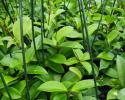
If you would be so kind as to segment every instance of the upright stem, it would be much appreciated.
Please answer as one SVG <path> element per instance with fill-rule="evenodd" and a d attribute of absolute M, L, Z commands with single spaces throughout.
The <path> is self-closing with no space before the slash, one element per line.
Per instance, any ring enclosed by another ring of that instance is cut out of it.
<path fill-rule="evenodd" d="M 43 40 L 45 35 L 44 30 L 44 0 L 41 0 L 41 39 L 42 51 L 42 56 L 43 66 L 45 66 L 44 51 Z"/>
<path fill-rule="evenodd" d="M 31 13 L 32 25 L 32 39 L 35 52 L 35 54 L 37 61 L 39 61 L 38 58 L 36 47 L 35 39 L 34 28 L 34 0 L 31 0 Z"/>
<path fill-rule="evenodd" d="M 82 15 L 84 24 L 84 28 L 85 32 L 87 45 L 87 49 L 90 55 L 90 60 L 92 68 L 93 78 L 95 87 L 96 99 L 97 100 L 98 100 L 98 94 L 97 90 L 99 90 L 97 88 L 96 77 L 93 64 L 93 59 L 92 52 L 90 44 L 89 40 L 90 42 L 89 38 L 87 25 L 86 20 L 85 12 L 83 4 L 83 2 L 84 1 L 80 0 L 79 1 L 81 5 Z"/>
<path fill-rule="evenodd" d="M 22 4 L 22 0 L 19 0 L 19 8 L 20 22 L 20 29 L 21 41 L 22 51 L 23 65 L 24 73 L 26 84 L 26 100 L 30 100 L 29 89 L 28 79 L 27 72 L 26 63 L 25 54 L 24 41 L 23 34 L 24 36 L 23 29 L 23 17 Z"/>

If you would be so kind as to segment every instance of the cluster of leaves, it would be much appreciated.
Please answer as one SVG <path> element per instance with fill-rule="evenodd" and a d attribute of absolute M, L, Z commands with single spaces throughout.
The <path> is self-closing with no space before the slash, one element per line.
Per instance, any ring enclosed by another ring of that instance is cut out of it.
<path fill-rule="evenodd" d="M 89 35 L 90 45 L 92 49 L 92 54 L 93 62 L 91 63 L 91 59 L 90 54 L 87 50 L 87 44 L 83 42 L 82 27 L 80 17 L 80 13 L 77 0 L 67 0 L 64 8 L 64 2 L 61 0 L 45 0 L 44 4 L 45 14 L 45 32 L 42 44 L 41 39 L 41 15 L 40 13 L 41 9 L 41 5 L 40 0 L 36 0 L 35 5 L 34 3 L 35 9 L 34 17 L 35 16 L 34 24 L 36 51 L 35 53 L 34 48 L 32 37 L 32 21 L 30 17 L 30 2 L 26 0 L 23 3 L 23 13 L 24 11 L 23 20 L 23 26 L 25 45 L 26 65 L 28 78 L 30 99 L 33 100 L 89 100 L 96 100 L 94 83 L 93 79 L 92 66 L 93 64 L 98 90 L 98 94 L 101 100 L 104 99 L 109 100 L 113 99 L 124 100 L 125 96 L 124 92 L 125 90 L 125 67 L 124 69 L 125 61 L 124 45 L 125 41 L 125 17 L 124 6 L 125 4 L 123 0 L 117 0 L 111 1 L 107 0 L 107 4 L 105 8 L 103 8 L 104 12 L 102 17 L 102 9 L 103 4 L 102 0 L 97 0 L 89 2 L 89 0 L 84 0 L 86 19 L 88 30 Z M 0 73 L 2 73 L 9 90 L 12 99 L 21 100 L 25 100 L 26 94 L 26 85 L 24 75 L 22 52 L 21 47 L 20 24 L 18 8 L 19 5 L 14 3 L 16 2 L 12 0 L 10 2 L 14 9 L 9 9 L 9 11 L 13 17 L 14 23 L 13 23 L 8 15 L 3 12 L 0 16 L 0 58 Z M 0 100 L 9 100 L 9 98 L 5 88 L 4 87 L 2 80 L 0 80 Z M 112 4 L 116 1 L 114 5 Z M 101 16 L 102 18 L 100 23 Z"/>

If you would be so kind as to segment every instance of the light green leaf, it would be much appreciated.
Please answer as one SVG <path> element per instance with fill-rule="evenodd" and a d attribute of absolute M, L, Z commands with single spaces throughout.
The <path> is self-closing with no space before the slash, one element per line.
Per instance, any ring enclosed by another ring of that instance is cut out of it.
<path fill-rule="evenodd" d="M 69 71 L 66 73 L 65 74 L 62 78 L 62 80 L 63 82 L 68 81 L 73 83 L 79 81 L 81 79 L 78 77 L 79 76 L 74 73 L 70 71 Z"/>
<path fill-rule="evenodd" d="M 77 59 L 79 59 L 81 61 L 89 60 L 90 58 L 90 56 L 88 52 L 83 53 L 82 50 L 78 49 L 73 49 L 73 51 Z"/>
<path fill-rule="evenodd" d="M 84 95 L 83 100 L 96 100 L 96 97 L 90 96 L 85 96 Z"/>
<path fill-rule="evenodd" d="M 42 67 L 37 65 L 30 65 L 28 66 L 27 67 L 27 74 L 48 74 L 46 70 Z"/>
<path fill-rule="evenodd" d="M 29 91 L 31 100 L 33 100 L 37 97 L 40 92 L 39 90 L 38 92 L 38 87 L 40 86 L 42 82 L 41 81 L 37 81 L 31 86 Z"/>
<path fill-rule="evenodd" d="M 92 35 L 94 31 L 98 28 L 98 23 L 95 23 L 88 26 L 88 31 L 89 35 Z"/>
<path fill-rule="evenodd" d="M 10 68 L 16 68 L 21 70 L 22 69 L 21 64 L 22 66 L 22 62 L 18 59 L 10 57 L 10 55 L 5 55 L 1 61 L 0 62 L 3 66 L 8 66 Z"/>
<path fill-rule="evenodd" d="M 118 78 L 118 74 L 116 70 L 117 69 L 112 68 L 109 68 L 105 73 L 106 75 L 111 77 L 114 78 Z"/>
<path fill-rule="evenodd" d="M 56 13 L 55 14 L 54 13 L 55 17 L 59 15 L 64 12 L 66 11 L 63 9 L 57 9 Z"/>
<path fill-rule="evenodd" d="M 26 63 L 29 63 L 33 58 L 35 54 L 34 48 L 30 47 L 32 48 L 27 49 L 25 53 L 26 57 Z"/>
<path fill-rule="evenodd" d="M 66 41 L 68 42 L 64 42 L 59 45 L 61 47 L 73 48 L 76 49 L 74 48 L 83 49 L 83 47 L 80 43 L 73 41 Z"/>
<path fill-rule="evenodd" d="M 92 73 L 92 67 L 90 63 L 85 61 L 84 62 L 80 62 L 90 75 L 91 71 Z"/>
<path fill-rule="evenodd" d="M 53 95 L 52 93 L 51 100 L 67 100 L 67 95 L 64 93 L 54 93 Z"/>
<path fill-rule="evenodd" d="M 119 100 L 124 100 L 125 98 L 125 88 L 121 89 L 118 93 L 118 96 L 117 96 Z"/>
<path fill-rule="evenodd" d="M 47 82 L 46 82 L 42 84 L 39 86 L 38 90 L 48 92 L 67 92 L 67 90 L 65 86 L 61 83 L 56 81 L 49 81 Z"/>
<path fill-rule="evenodd" d="M 58 73 L 64 73 L 64 69 L 62 65 L 60 64 L 49 61 L 48 63 L 48 67 L 52 69 L 54 71 Z"/>
<path fill-rule="evenodd" d="M 106 51 L 102 52 L 96 57 L 99 58 L 107 60 L 112 60 L 114 58 L 114 54 L 110 52 L 104 52 Z"/>
<path fill-rule="evenodd" d="M 82 38 L 82 34 L 79 33 L 75 31 L 73 27 L 69 26 L 66 26 L 62 28 L 57 32 L 56 37 L 57 42 L 63 41 L 65 37 L 76 38 Z"/>
<path fill-rule="evenodd" d="M 111 63 L 102 59 L 100 61 L 100 66 L 99 70 L 105 69 L 109 67 L 110 64 Z"/>
<path fill-rule="evenodd" d="M 12 84 L 13 88 L 17 89 L 20 93 L 23 92 L 24 88 L 25 89 L 26 84 L 25 80 L 21 80 L 23 81 L 20 81 L 17 83 L 13 85 Z"/>
<path fill-rule="evenodd" d="M 107 36 L 107 39 L 108 43 L 112 42 L 118 35 L 119 33 L 120 32 L 116 30 L 112 30 Z"/>
<path fill-rule="evenodd" d="M 13 77 L 5 75 L 3 75 L 4 77 L 5 83 L 6 81 L 7 86 L 13 81 L 17 79 L 17 77 Z M 4 86 L 2 80 L 0 78 L 0 89 L 3 88 L 4 88 Z"/>
<path fill-rule="evenodd" d="M 20 20 L 19 19 L 14 23 L 13 28 L 13 34 L 15 38 L 16 42 L 20 44 L 21 43 L 21 39 L 20 36 L 21 38 L 20 33 Z M 32 26 L 30 18 L 28 16 L 24 16 L 26 17 L 23 17 L 23 29 L 24 35 L 32 33 L 31 32 L 31 24 Z"/>
<path fill-rule="evenodd" d="M 118 90 L 114 88 L 110 90 L 109 91 L 107 95 L 107 100 L 116 100 L 118 95 Z"/>
<path fill-rule="evenodd" d="M 13 99 L 17 99 L 21 98 L 21 93 L 16 89 L 12 87 L 9 87 L 8 89 L 10 94 L 12 98 Z M 7 97 L 8 97 L 8 95 L 6 91 L 7 90 L 2 90 L 3 95 Z"/>
<path fill-rule="evenodd" d="M 76 58 L 77 57 L 73 57 L 68 59 L 66 59 L 68 60 L 64 63 L 69 66 L 70 65 L 71 65 L 75 64 L 79 62 Z"/>
<path fill-rule="evenodd" d="M 43 41 L 43 43 L 51 46 L 56 46 L 56 43 L 52 40 L 51 40 L 48 38 L 44 38 Z"/>
<path fill-rule="evenodd" d="M 124 68 L 125 64 L 125 60 L 122 56 L 118 55 L 117 54 L 116 64 L 118 75 L 118 77 L 120 81 L 122 87 L 125 87 L 125 66 Z"/>
<path fill-rule="evenodd" d="M 66 59 L 64 55 L 60 54 L 56 54 L 49 59 L 49 60 L 55 63 L 62 64 L 64 64 L 66 61 Z"/>
<path fill-rule="evenodd" d="M 79 69 L 75 67 L 70 67 L 69 70 L 74 73 L 81 79 L 82 77 L 82 75 Z"/>
<path fill-rule="evenodd" d="M 85 89 L 92 88 L 94 87 L 94 81 L 91 79 L 87 79 L 89 80 L 83 80 L 78 82 L 72 87 L 71 91 L 73 92 L 77 92 Z"/>

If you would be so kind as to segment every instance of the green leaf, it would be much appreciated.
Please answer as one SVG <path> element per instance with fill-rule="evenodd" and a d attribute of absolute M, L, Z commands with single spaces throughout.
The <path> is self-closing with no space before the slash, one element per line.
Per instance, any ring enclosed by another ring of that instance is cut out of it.
<path fill-rule="evenodd" d="M 5 83 L 6 81 L 7 86 L 13 81 L 17 79 L 17 77 L 13 77 L 5 75 L 3 75 L 4 77 Z M 2 80 L 0 80 L 0 89 L 3 88 L 4 88 L 4 86 Z"/>
<path fill-rule="evenodd" d="M 75 82 L 68 81 L 64 81 L 62 82 L 67 89 L 71 89 L 70 88 L 74 83 Z"/>
<path fill-rule="evenodd" d="M 118 96 L 117 96 L 119 100 L 124 100 L 125 98 L 125 88 L 121 89 L 118 93 Z"/>
<path fill-rule="evenodd" d="M 62 64 L 64 64 L 66 61 L 66 59 L 64 55 L 60 54 L 56 54 L 49 59 L 49 60 L 55 63 Z"/>
<path fill-rule="evenodd" d="M 1 61 L 0 62 L 3 66 L 7 66 L 11 68 L 16 68 L 21 70 L 22 68 L 21 64 L 22 66 L 22 62 L 18 59 L 10 57 L 10 55 L 5 55 Z"/>
<path fill-rule="evenodd" d="M 62 28 L 57 32 L 56 37 L 57 42 L 63 41 L 65 37 L 76 38 L 82 38 L 82 34 L 79 33 L 74 30 L 73 27 L 69 26 L 66 26 Z"/>
<path fill-rule="evenodd" d="M 90 96 L 85 96 L 84 95 L 83 100 L 96 100 L 96 97 Z"/>
<path fill-rule="evenodd" d="M 54 93 L 53 95 L 52 93 L 51 100 L 67 100 L 67 95 L 64 93 Z"/>
<path fill-rule="evenodd" d="M 52 62 L 49 61 L 48 63 L 48 67 L 52 69 L 54 71 L 58 73 L 64 73 L 64 69 L 62 65 L 60 64 L 59 64 Z"/>
<path fill-rule="evenodd" d="M 76 49 L 74 48 L 83 49 L 83 47 L 80 43 L 73 41 L 66 41 L 68 42 L 64 42 L 59 45 L 61 47 L 73 48 Z"/>
<path fill-rule="evenodd" d="M 23 81 L 20 81 L 12 86 L 20 92 L 20 93 L 23 92 L 24 88 L 25 89 L 26 84 L 25 80 L 21 80 Z"/>
<path fill-rule="evenodd" d="M 75 67 L 70 67 L 69 70 L 74 73 L 81 79 L 82 77 L 82 75 L 79 69 Z"/>
<path fill-rule="evenodd" d="M 101 58 L 100 65 L 100 69 L 99 67 L 100 70 L 108 68 L 110 64 L 110 62 L 106 61 L 102 59 Z"/>
<path fill-rule="evenodd" d="M 52 40 L 51 40 L 48 38 L 44 38 L 43 41 L 43 43 L 51 46 L 56 46 L 56 43 Z"/>
<path fill-rule="evenodd" d="M 65 82 L 63 81 L 69 81 L 73 83 L 74 82 L 76 82 L 80 80 L 80 78 L 78 77 L 79 76 L 74 73 L 70 71 L 66 72 L 68 73 L 64 73 L 66 74 L 63 76 L 61 81 Z"/>
<path fill-rule="evenodd" d="M 30 47 L 32 48 L 27 49 L 25 53 L 26 57 L 26 63 L 29 63 L 33 58 L 35 54 L 34 48 Z"/>
<path fill-rule="evenodd" d="M 12 98 L 13 99 L 17 99 L 21 98 L 21 93 L 16 89 L 12 87 L 8 87 L 9 92 Z M 7 90 L 2 90 L 3 95 L 7 97 L 8 97 L 8 95 L 6 91 Z"/>
<path fill-rule="evenodd" d="M 85 89 L 92 88 L 94 87 L 94 81 L 91 79 L 87 79 L 89 80 L 83 80 L 78 82 L 72 87 L 71 91 L 73 92 L 77 92 Z"/>
<path fill-rule="evenodd" d="M 65 86 L 61 83 L 56 81 L 50 81 L 46 82 L 39 86 L 38 90 L 48 92 L 67 92 L 67 90 Z"/>
<path fill-rule="evenodd" d="M 113 68 L 109 68 L 105 73 L 106 75 L 111 77 L 114 78 L 118 78 L 118 74 L 116 70 Z"/>
<path fill-rule="evenodd" d="M 40 92 L 39 90 L 38 92 L 38 87 L 40 86 L 42 82 L 41 81 L 37 81 L 31 86 L 29 91 L 31 100 L 33 100 L 37 97 Z"/>
<path fill-rule="evenodd" d="M 122 87 L 125 87 L 125 66 L 124 68 L 125 64 L 125 60 L 122 56 L 118 55 L 117 54 L 116 64 L 118 75 L 118 77 L 120 81 Z"/>
<path fill-rule="evenodd" d="M 91 71 L 92 73 L 92 67 L 90 63 L 85 61 L 84 62 L 80 62 L 90 75 Z"/>
<path fill-rule="evenodd" d="M 56 14 L 55 12 L 55 17 L 59 15 L 64 12 L 66 11 L 63 9 L 57 9 Z"/>
<path fill-rule="evenodd" d="M 92 35 L 94 32 L 98 27 L 98 23 L 95 23 L 88 26 L 88 31 L 89 35 Z"/>
<path fill-rule="evenodd" d="M 107 95 L 107 100 L 116 100 L 118 95 L 118 90 L 114 88 L 110 90 L 109 91 Z"/>
<path fill-rule="evenodd" d="M 21 43 L 21 39 L 20 36 L 21 38 L 20 33 L 20 20 L 19 19 L 14 23 L 13 28 L 13 34 L 15 38 L 16 42 L 20 44 Z M 30 18 L 28 16 L 24 16 L 26 17 L 23 17 L 23 29 L 24 35 L 32 33 L 31 32 L 31 24 L 32 26 Z"/>
<path fill-rule="evenodd" d="M 113 30 L 107 35 L 107 39 L 108 43 L 110 43 L 118 36 L 119 32 L 120 31 L 114 30 Z"/>
<path fill-rule="evenodd" d="M 110 52 L 104 52 L 106 51 L 102 52 L 96 57 L 99 58 L 106 60 L 112 60 L 114 58 L 114 54 Z"/>
<path fill-rule="evenodd" d="M 42 67 L 37 65 L 30 65 L 28 66 L 27 67 L 27 74 L 48 74 L 46 70 Z"/>
<path fill-rule="evenodd" d="M 82 50 L 78 49 L 73 49 L 73 51 L 77 59 L 79 59 L 81 61 L 89 60 L 90 58 L 90 56 L 88 52 L 83 53 Z"/>
<path fill-rule="evenodd" d="M 77 57 L 73 57 L 68 59 L 67 60 L 65 63 L 67 66 L 75 64 L 79 62 L 76 58 Z"/>

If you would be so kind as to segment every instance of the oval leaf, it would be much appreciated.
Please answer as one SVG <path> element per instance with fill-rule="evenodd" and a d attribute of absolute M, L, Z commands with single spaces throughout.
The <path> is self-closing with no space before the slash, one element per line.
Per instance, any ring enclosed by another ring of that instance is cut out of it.
<path fill-rule="evenodd" d="M 48 92 L 67 92 L 67 90 L 65 86 L 61 83 L 56 81 L 50 81 L 46 82 L 41 85 L 40 86 L 38 89 L 38 90 Z"/>
<path fill-rule="evenodd" d="M 87 80 L 83 80 L 78 82 L 72 87 L 71 91 L 73 92 L 77 92 L 84 89 L 93 88 L 94 86 L 94 81 L 91 79 Z"/>

